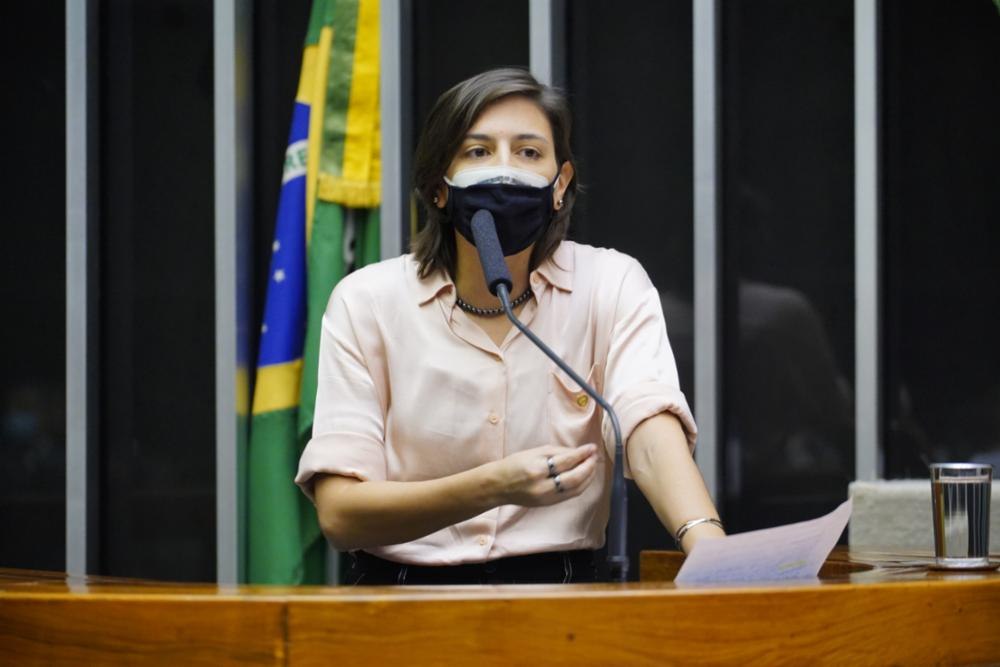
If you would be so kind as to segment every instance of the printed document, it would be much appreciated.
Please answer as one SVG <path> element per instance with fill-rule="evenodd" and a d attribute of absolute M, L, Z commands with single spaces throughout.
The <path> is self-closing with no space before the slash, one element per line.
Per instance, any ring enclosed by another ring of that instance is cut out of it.
<path fill-rule="evenodd" d="M 700 540 L 688 555 L 675 580 L 679 584 L 747 583 L 816 578 L 823 563 L 834 547 L 847 524 L 853 508 L 849 498 L 831 513 L 816 519 L 777 527 L 737 534 L 721 538 Z"/>

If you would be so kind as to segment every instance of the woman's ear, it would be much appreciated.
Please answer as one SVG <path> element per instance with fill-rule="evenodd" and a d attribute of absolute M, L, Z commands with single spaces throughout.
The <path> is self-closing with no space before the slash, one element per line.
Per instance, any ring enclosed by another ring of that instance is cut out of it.
<path fill-rule="evenodd" d="M 553 190 L 553 205 L 556 210 L 561 209 L 564 204 L 564 199 L 565 193 L 574 176 L 574 169 L 572 164 L 568 160 L 562 164 L 559 171 L 557 183 Z"/>
<path fill-rule="evenodd" d="M 433 202 L 439 209 L 443 209 L 446 206 L 448 197 L 448 188 L 442 183 L 438 188 L 436 193 L 433 198 Z"/>

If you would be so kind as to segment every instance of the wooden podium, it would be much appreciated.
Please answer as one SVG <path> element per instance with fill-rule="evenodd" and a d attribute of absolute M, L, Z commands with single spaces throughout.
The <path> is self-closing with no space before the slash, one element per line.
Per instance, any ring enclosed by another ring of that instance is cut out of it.
<path fill-rule="evenodd" d="M 0 569 L 0 664 L 123 664 L 413 665 L 436 664 L 485 665 L 653 665 L 699 663 L 865 664 L 1000 663 L 1000 572 L 944 573 L 927 570 L 928 554 L 862 554 L 839 550 L 830 557 L 818 580 L 774 585 L 681 588 L 670 581 L 683 559 L 678 552 L 649 552 L 642 554 L 639 583 L 549 586 L 362 587 L 303 587 L 188 585 Z"/>

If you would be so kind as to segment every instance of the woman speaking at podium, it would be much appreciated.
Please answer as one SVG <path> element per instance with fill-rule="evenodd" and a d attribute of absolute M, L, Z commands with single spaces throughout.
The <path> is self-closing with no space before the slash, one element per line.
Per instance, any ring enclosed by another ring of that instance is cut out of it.
<path fill-rule="evenodd" d="M 512 281 L 514 313 L 605 397 L 619 416 L 625 451 L 625 474 L 633 477 L 666 528 L 689 550 L 701 538 L 723 536 L 718 516 L 691 455 L 697 430 L 679 384 L 658 294 L 639 262 L 626 255 L 565 240 L 578 187 L 570 147 L 570 114 L 564 97 L 520 69 L 499 69 L 474 76 L 445 92 L 431 110 L 415 154 L 414 181 L 428 220 L 413 242 L 412 253 L 362 268 L 343 279 L 333 291 L 323 321 L 313 436 L 302 455 L 296 481 L 315 503 L 323 533 L 337 549 L 352 551 L 350 584 L 535 583 L 595 581 L 594 550 L 602 546 L 608 520 L 614 444 L 610 422 L 597 405 L 508 321 L 486 285 L 469 225 L 475 210 L 490 209 Z"/>

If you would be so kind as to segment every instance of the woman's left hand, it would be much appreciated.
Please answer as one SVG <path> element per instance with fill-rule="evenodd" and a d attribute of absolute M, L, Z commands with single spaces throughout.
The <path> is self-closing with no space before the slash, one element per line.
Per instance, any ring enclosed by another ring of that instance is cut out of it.
<path fill-rule="evenodd" d="M 597 445 L 587 444 L 577 447 L 567 447 L 548 445 L 512 454 L 494 463 L 497 477 L 496 483 L 499 490 L 498 504 L 509 504 L 527 506 L 542 506 L 555 504 L 576 496 L 583 492 L 594 478 L 597 458 Z M 553 463 L 550 472 L 549 459 Z"/>

